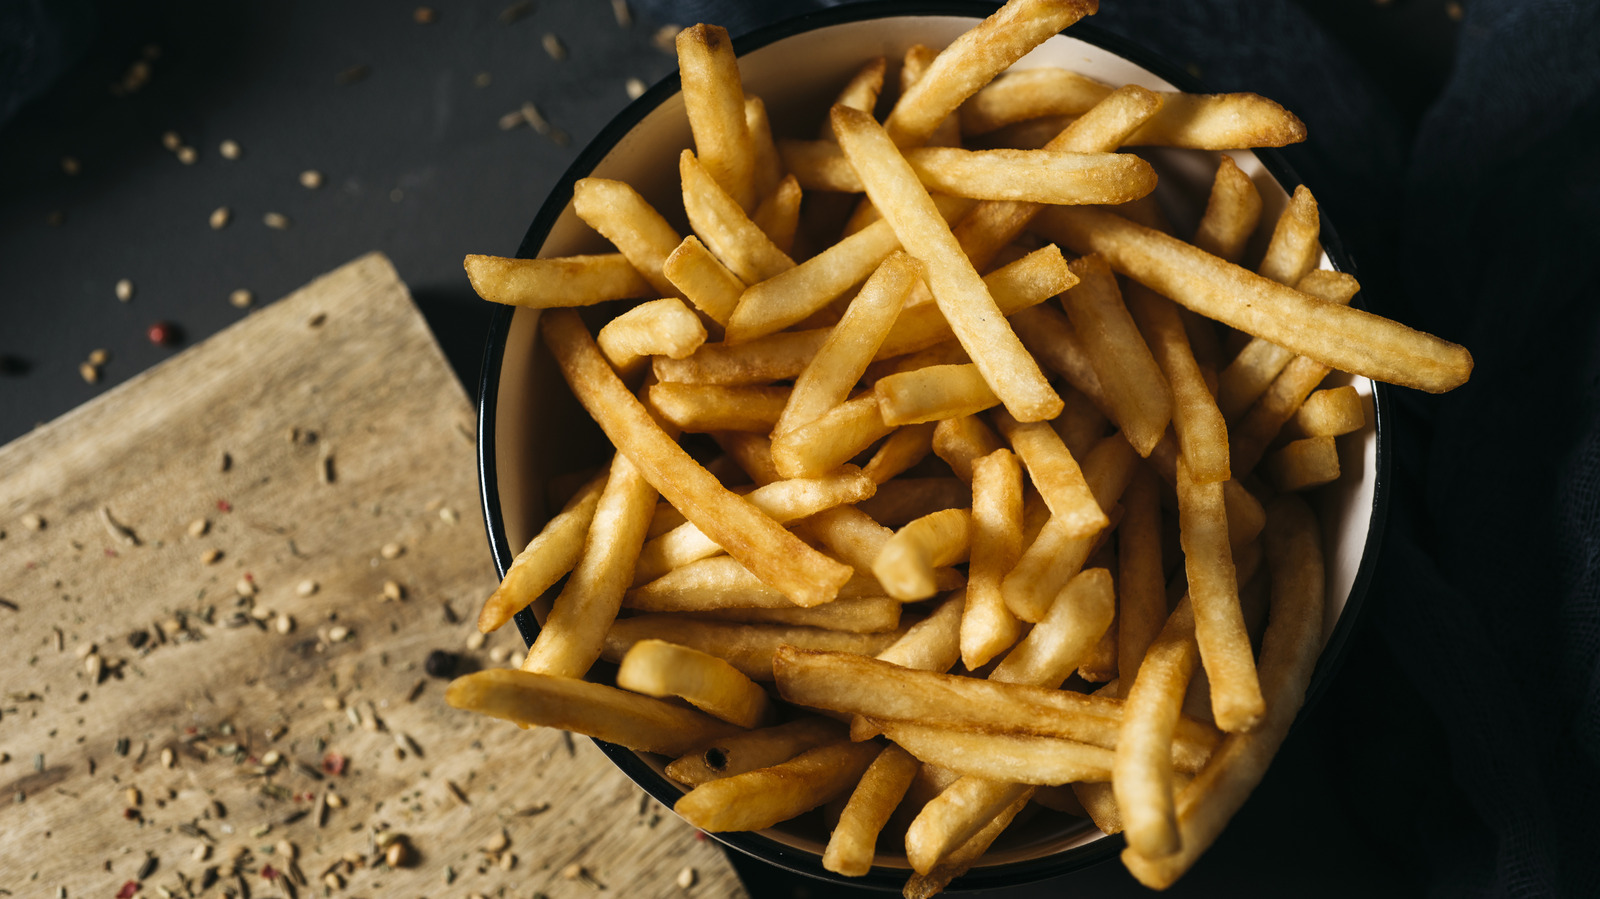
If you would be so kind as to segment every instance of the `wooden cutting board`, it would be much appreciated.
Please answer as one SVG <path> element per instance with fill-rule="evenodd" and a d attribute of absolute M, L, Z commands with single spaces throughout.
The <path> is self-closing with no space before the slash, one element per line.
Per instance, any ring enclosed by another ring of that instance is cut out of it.
<path fill-rule="evenodd" d="M 476 494 L 472 408 L 387 258 L 374 253 L 353 262 L 0 450 L 0 834 L 0 895 L 110 897 L 138 882 L 138 896 L 385 896 L 744 896 L 721 851 L 627 781 L 588 741 L 457 712 L 442 701 L 444 681 L 426 675 L 424 662 L 435 649 L 460 653 L 467 668 L 520 660 L 521 644 L 510 631 L 473 643 L 477 605 L 495 584 Z M 380 847 L 396 833 L 410 849 L 410 865 L 390 869 Z"/>

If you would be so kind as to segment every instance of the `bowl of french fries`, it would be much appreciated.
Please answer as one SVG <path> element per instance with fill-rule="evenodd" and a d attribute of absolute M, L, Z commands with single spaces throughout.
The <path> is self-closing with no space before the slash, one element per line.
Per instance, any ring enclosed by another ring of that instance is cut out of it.
<path fill-rule="evenodd" d="M 446 698 L 462 709 L 589 735 L 644 790 L 729 846 L 806 875 L 920 895 L 1041 880 L 1120 854 L 1140 882 L 1162 889 L 1190 868 L 1249 796 L 1308 696 L 1331 677 L 1370 575 L 1384 507 L 1383 382 L 1439 393 L 1471 373 L 1467 350 L 1363 310 L 1355 277 L 1312 194 L 1271 150 L 1306 138 L 1297 116 L 1257 94 L 1206 94 L 1173 67 L 1082 23 L 1093 0 L 1012 0 L 997 11 L 983 4 L 864 4 L 832 9 L 735 39 L 708 24 L 678 34 L 679 74 L 646 92 L 584 150 L 536 216 L 516 257 L 467 256 L 466 272 L 482 298 L 499 303 L 480 391 L 480 471 L 492 549 L 503 580 L 479 615 L 485 633 L 514 622 L 531 648 L 521 665 L 459 677 Z"/>

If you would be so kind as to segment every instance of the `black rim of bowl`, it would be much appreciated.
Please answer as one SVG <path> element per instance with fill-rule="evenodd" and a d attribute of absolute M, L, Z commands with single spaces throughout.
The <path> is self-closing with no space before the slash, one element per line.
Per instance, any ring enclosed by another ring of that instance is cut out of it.
<path fill-rule="evenodd" d="M 1358 621 L 1376 565 L 1387 510 L 1390 461 L 1386 431 L 1386 386 L 1374 381 L 1376 456 L 1373 508 L 1362 556 L 1348 599 L 1318 661 L 1301 717 L 1324 695 Z M 482 510 L 497 571 L 503 577 L 515 554 L 507 538 L 501 512 L 495 461 L 495 420 L 501 365 L 515 308 L 498 308 L 490 325 L 479 385 L 477 446 Z M 566 204 L 576 181 L 588 174 L 633 126 L 681 88 L 676 72 L 651 87 L 606 125 L 568 167 L 534 218 L 516 254 L 523 258 L 534 258 Z M 740 56 L 796 34 L 821 27 L 900 16 L 960 16 L 981 19 L 994 12 L 994 5 L 968 0 L 876 0 L 806 13 L 737 37 L 732 44 Z M 876 866 L 864 877 L 846 878 L 823 869 L 819 856 L 795 849 L 754 831 L 712 834 L 718 841 L 753 857 L 795 873 L 842 885 L 898 892 L 908 875 L 907 870 Z M 950 884 L 950 891 L 989 889 L 1039 881 L 1091 866 L 1119 852 L 1124 841 L 1118 836 L 1045 857 L 972 870 Z M 1063 34 L 1114 52 L 1188 92 L 1206 92 L 1200 80 L 1166 59 L 1122 37 L 1080 21 Z M 632 781 L 670 808 L 682 791 L 626 748 L 595 739 L 595 743 Z M 1302 182 L 1280 153 L 1269 148 L 1252 151 L 1287 193 Z M 1352 262 L 1331 225 L 1324 218 L 1320 237 L 1335 269 L 1355 273 Z M 540 626 L 526 608 L 514 619 L 525 642 L 531 645 Z"/>

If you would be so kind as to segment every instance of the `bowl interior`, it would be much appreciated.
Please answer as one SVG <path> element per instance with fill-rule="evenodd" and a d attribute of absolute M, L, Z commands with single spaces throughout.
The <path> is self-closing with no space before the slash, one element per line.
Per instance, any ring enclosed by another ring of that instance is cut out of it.
<path fill-rule="evenodd" d="M 491 537 L 502 574 L 514 551 L 532 538 L 547 518 L 546 486 L 552 477 L 603 463 L 608 445 L 572 397 L 536 336 L 537 311 L 516 309 L 505 328 L 503 343 L 493 340 L 486 369 L 481 447 Z M 741 44 L 740 70 L 746 92 L 763 97 L 777 137 L 813 137 L 833 97 L 865 61 L 881 55 L 897 61 L 914 43 L 941 47 L 976 24 L 980 15 L 900 15 L 836 21 L 806 30 L 816 17 L 756 35 Z M 681 96 L 671 78 L 624 112 L 621 123 L 634 122 L 608 147 L 614 131 L 602 134 L 577 166 L 550 199 L 523 247 L 526 255 L 552 256 L 611 251 L 611 247 L 576 216 L 570 205 L 572 180 L 590 174 L 631 183 L 683 233 L 688 233 L 679 195 L 676 154 L 693 144 Z M 1331 638 L 1348 630 L 1335 627 L 1362 578 L 1364 552 L 1376 517 L 1379 473 L 1377 417 L 1371 381 L 1346 376 L 1366 402 L 1368 427 L 1339 441 L 1343 479 L 1310 495 L 1323 523 L 1328 576 L 1327 633 Z M 964 881 L 968 887 L 1014 882 L 1026 871 L 1041 877 L 1100 859 L 1118 847 L 1086 821 L 1048 812 L 1017 822 Z M 1219 154 L 1194 151 L 1141 151 L 1161 171 L 1158 199 L 1181 235 L 1191 233 L 1204 207 Z M 1058 34 L 1017 63 L 1017 67 L 1062 66 L 1112 84 L 1132 83 L 1164 91 L 1177 87 L 1144 66 L 1084 39 Z M 828 835 L 815 815 L 756 834 L 719 835 L 738 848 L 808 874 L 833 879 L 818 863 Z M 1261 190 L 1264 223 L 1275 221 L 1295 183 L 1282 183 L 1255 152 L 1237 151 L 1229 153 Z M 669 803 L 683 790 L 662 775 L 665 759 L 612 748 L 612 755 L 645 789 Z M 868 882 L 898 887 L 908 866 L 900 854 L 880 854 Z M 529 639 L 536 628 L 526 614 L 518 619 Z M 549 599 L 535 605 L 532 615 L 542 622 Z M 1325 680 L 1333 660 L 1323 658 L 1318 677 Z M 1348 267 L 1325 255 L 1322 268 Z"/>

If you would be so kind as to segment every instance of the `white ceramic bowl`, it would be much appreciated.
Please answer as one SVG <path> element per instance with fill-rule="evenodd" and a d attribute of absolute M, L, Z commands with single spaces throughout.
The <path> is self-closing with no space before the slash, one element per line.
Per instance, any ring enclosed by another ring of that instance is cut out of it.
<path fill-rule="evenodd" d="M 601 464 L 610 449 L 575 402 L 536 336 L 537 311 L 506 308 L 493 322 L 480 388 L 479 447 L 483 504 L 496 565 L 501 574 L 546 519 L 545 486 L 552 476 Z M 809 15 L 735 39 L 745 91 L 763 97 L 778 137 L 812 137 L 832 98 L 864 61 L 882 55 L 897 60 L 914 43 L 942 47 L 994 9 L 976 2 L 854 4 Z M 570 205 L 573 183 L 591 175 L 627 181 L 687 234 L 679 192 L 677 154 L 693 144 L 677 79 L 672 75 L 629 106 L 580 154 L 534 219 L 518 254 L 527 257 L 612 251 L 608 244 L 577 218 Z M 1314 696 L 1326 685 L 1352 627 L 1372 568 L 1382 520 L 1386 455 L 1382 450 L 1382 406 L 1367 378 L 1347 378 L 1366 399 L 1369 425 L 1362 434 L 1340 439 L 1343 479 L 1311 495 L 1324 527 L 1328 576 L 1328 640 L 1311 690 Z M 990 888 L 1045 879 L 1103 859 L 1122 847 L 1121 838 L 1106 838 L 1085 820 L 1045 812 L 1017 822 L 973 870 L 951 888 Z M 1179 69 L 1085 23 L 1054 37 L 1017 63 L 1017 68 L 1058 65 L 1113 84 L 1134 83 L 1153 89 L 1202 89 Z M 910 870 L 902 854 L 881 853 L 867 878 L 840 879 L 819 865 L 827 835 L 815 813 L 760 833 L 718 834 L 717 839 L 769 862 L 825 880 L 899 890 Z M 1194 151 L 1160 150 L 1146 153 L 1161 174 L 1158 197 L 1181 234 L 1191 231 L 1204 206 L 1219 155 Z M 1263 233 L 1269 230 L 1298 180 L 1275 153 L 1232 152 L 1234 159 L 1254 180 L 1263 198 Z M 661 774 L 665 759 L 601 743 L 601 747 L 639 786 L 670 806 L 684 790 Z M 1324 222 L 1325 267 L 1349 270 L 1336 237 Z M 548 598 L 516 619 L 530 644 L 548 607 Z"/>

